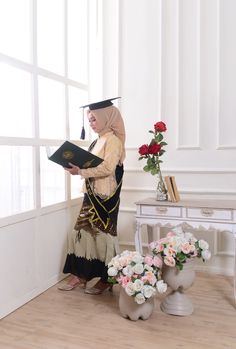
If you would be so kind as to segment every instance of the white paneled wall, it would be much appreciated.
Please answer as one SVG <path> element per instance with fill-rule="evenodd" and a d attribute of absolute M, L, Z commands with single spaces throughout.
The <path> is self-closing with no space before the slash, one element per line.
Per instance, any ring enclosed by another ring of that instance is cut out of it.
<path fill-rule="evenodd" d="M 135 201 L 154 195 L 155 185 L 155 178 L 141 169 L 146 163 L 138 161 L 138 147 L 151 139 L 148 130 L 152 129 L 155 122 L 162 120 L 167 124 L 168 130 L 164 136 L 168 144 L 163 160 L 162 169 L 164 175 L 170 174 L 175 176 L 182 197 L 196 197 L 236 199 L 236 139 L 235 135 L 236 125 L 236 100 L 235 95 L 236 73 L 236 43 L 234 39 L 236 34 L 236 2 L 232 0 L 143 0 L 120 0 L 119 5 L 119 24 L 118 29 L 113 28 L 119 38 L 119 93 L 122 97 L 121 108 L 125 121 L 127 133 L 127 154 L 121 204 L 121 210 L 119 228 L 122 248 L 133 247 Z M 204 266 L 214 271 L 233 274 L 233 237 L 230 233 L 202 232 L 203 236 L 210 241 L 214 256 L 211 262 Z M 109 57 L 109 47 L 104 46 Z"/>

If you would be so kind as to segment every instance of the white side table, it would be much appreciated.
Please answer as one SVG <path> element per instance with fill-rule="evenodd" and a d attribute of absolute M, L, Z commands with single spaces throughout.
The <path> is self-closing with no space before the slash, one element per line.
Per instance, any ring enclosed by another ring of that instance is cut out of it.
<path fill-rule="evenodd" d="M 142 245 L 141 229 L 143 224 L 147 226 L 148 238 L 149 244 L 154 238 L 154 229 L 157 229 L 157 236 L 159 239 L 159 231 L 160 227 L 167 227 L 172 228 L 176 226 L 189 227 L 196 229 L 208 230 L 227 231 L 231 232 L 234 237 L 235 254 L 234 273 L 234 295 L 236 300 L 236 201 L 232 200 L 214 200 L 202 199 L 182 200 L 176 203 L 174 203 L 167 201 L 157 201 L 153 198 L 149 198 L 136 202 L 136 213 L 135 217 L 136 221 L 135 242 L 135 247 L 141 254 L 143 250 Z"/>

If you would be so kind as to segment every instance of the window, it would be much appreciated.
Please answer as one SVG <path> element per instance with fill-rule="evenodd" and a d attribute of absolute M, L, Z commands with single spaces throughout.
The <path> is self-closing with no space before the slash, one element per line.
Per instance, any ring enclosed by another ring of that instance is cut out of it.
<path fill-rule="evenodd" d="M 91 136 L 85 119 L 86 138 L 83 142 L 79 140 L 82 124 L 82 111 L 79 107 L 84 104 L 98 92 L 93 90 L 91 95 L 90 82 L 96 80 L 96 70 L 101 77 L 101 68 L 98 64 L 101 47 L 99 20 L 102 4 L 102 0 L 0 0 L 0 93 L 1 97 L 0 110 L 1 119 L 0 142 L 1 199 L 4 203 L 0 209 L 0 218 L 21 213 L 64 202 L 79 197 L 81 188 L 81 181 L 79 177 L 73 178 L 67 175 L 63 169 L 47 159 L 45 146 L 59 146 L 67 139 L 83 146 L 88 146 Z M 97 55 L 90 55 L 90 47 L 96 47 Z M 102 82 L 96 85 L 97 91 L 102 86 Z"/>

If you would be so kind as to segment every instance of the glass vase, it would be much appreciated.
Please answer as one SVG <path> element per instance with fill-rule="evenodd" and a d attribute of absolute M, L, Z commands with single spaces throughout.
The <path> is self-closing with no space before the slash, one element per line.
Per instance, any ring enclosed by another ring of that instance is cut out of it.
<path fill-rule="evenodd" d="M 164 181 L 160 170 L 157 175 L 157 181 L 156 196 L 156 200 L 159 201 L 164 201 L 168 200 L 168 196 Z"/>

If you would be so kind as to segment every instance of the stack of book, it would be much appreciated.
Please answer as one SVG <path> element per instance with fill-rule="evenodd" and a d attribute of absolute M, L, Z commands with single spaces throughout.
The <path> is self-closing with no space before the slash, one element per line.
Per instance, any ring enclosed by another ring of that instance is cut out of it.
<path fill-rule="evenodd" d="M 180 201 L 180 198 L 179 191 L 178 191 L 176 183 L 175 178 L 174 176 L 165 176 L 166 187 L 167 187 L 169 197 L 171 202 L 176 202 Z"/>

